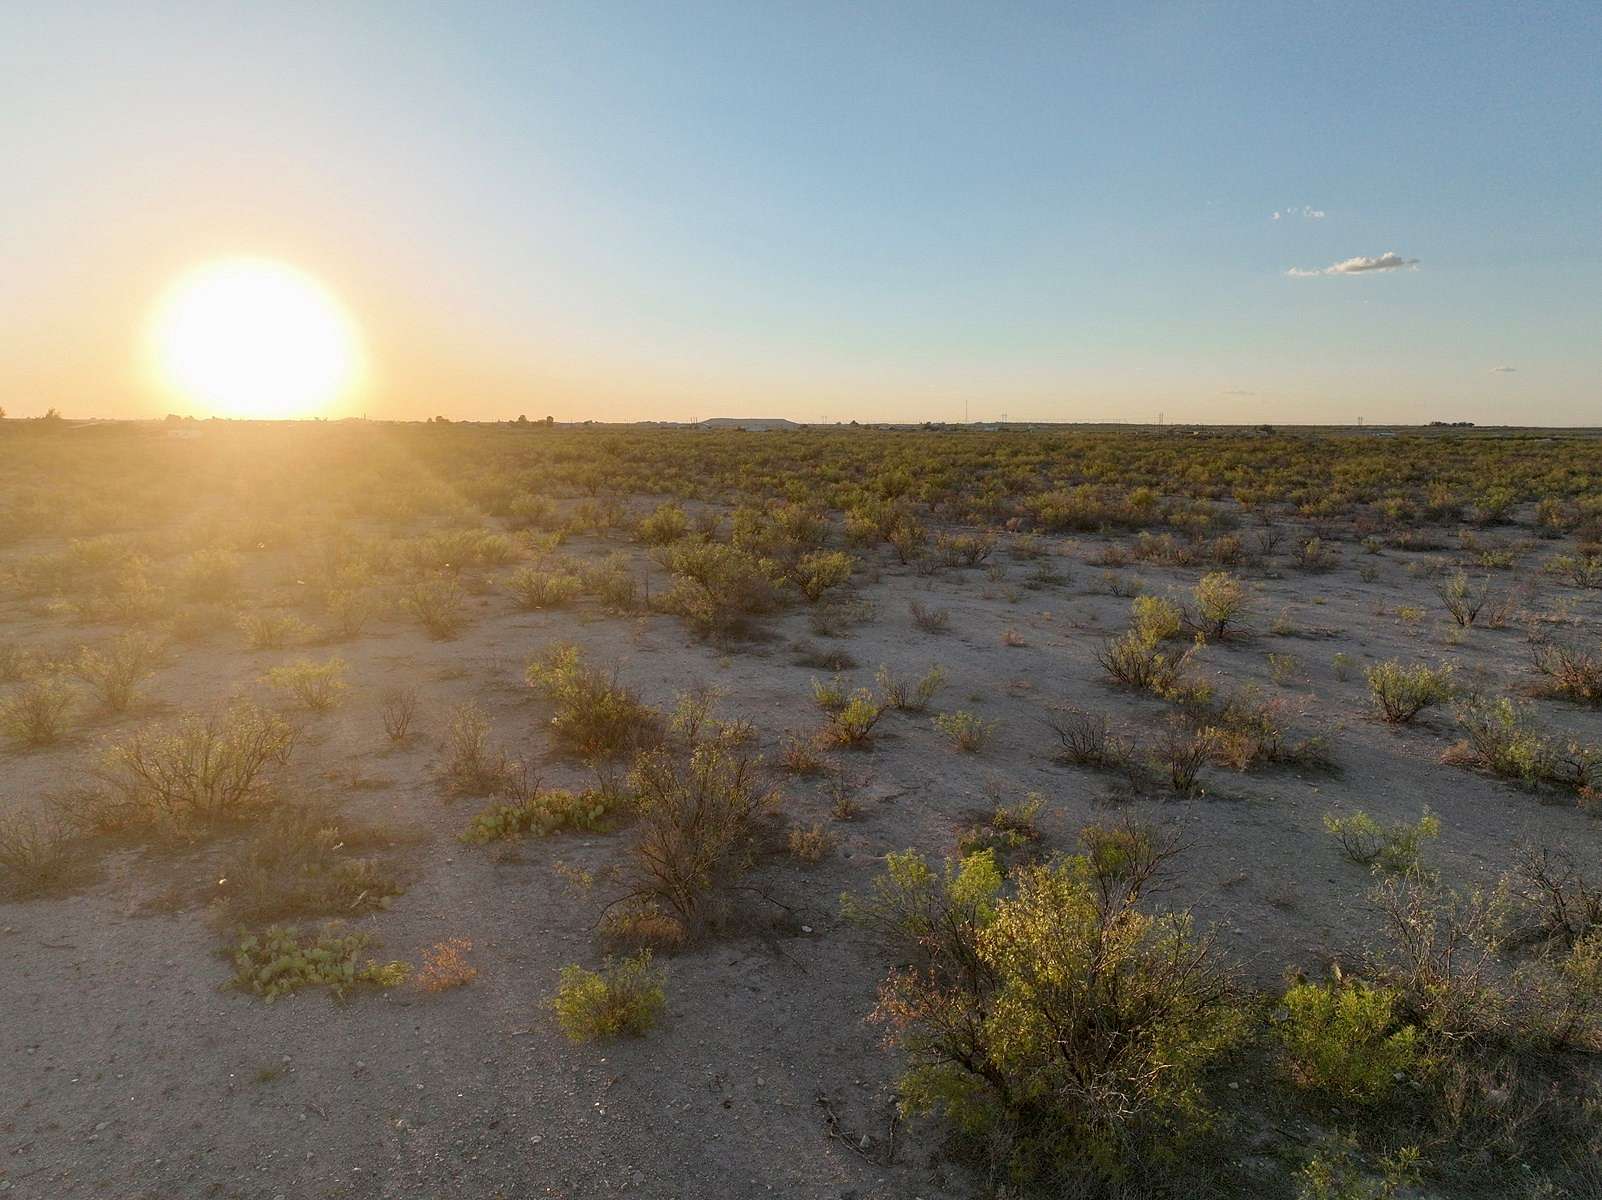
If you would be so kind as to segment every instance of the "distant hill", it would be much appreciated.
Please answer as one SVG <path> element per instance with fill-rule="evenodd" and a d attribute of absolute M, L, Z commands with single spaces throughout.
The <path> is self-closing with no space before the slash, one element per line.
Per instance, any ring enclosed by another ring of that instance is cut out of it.
<path fill-rule="evenodd" d="M 699 422 L 700 427 L 710 429 L 727 429 L 740 428 L 750 430 L 764 430 L 797 429 L 802 427 L 797 423 L 783 418 L 755 418 L 745 419 L 724 417 L 712 418 Z"/>

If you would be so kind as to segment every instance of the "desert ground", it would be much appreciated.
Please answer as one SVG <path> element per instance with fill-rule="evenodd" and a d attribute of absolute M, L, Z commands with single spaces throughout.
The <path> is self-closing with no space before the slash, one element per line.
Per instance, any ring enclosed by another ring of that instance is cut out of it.
<path fill-rule="evenodd" d="M 959 1197 L 1011 1195 L 1596 1196 L 1602 1011 L 1602 764 L 1601 439 L 1457 430 L 1367 438 L 1330 432 L 841 430 L 771 433 L 523 427 L 245 426 L 214 422 L 37 429 L 0 424 L 0 1192 L 20 1197 Z M 938 882 L 944 861 L 987 854 L 1004 907 L 1028 873 L 1083 856 L 1117 832 L 1159 852 L 1152 881 L 1098 917 L 1188 913 L 1171 928 L 1215 970 L 1232 1031 L 1199 1054 L 1183 1100 L 1121 1084 L 1129 1112 L 1082 1145 L 1084 1090 L 1059 1081 L 1019 1108 L 986 1092 L 979 1126 L 911 1096 L 902 1081 L 931 1044 L 920 1018 L 874 1020 L 896 968 L 939 970 L 928 927 L 898 940 L 860 910 L 893 854 L 920 851 Z M 745 812 L 683 893 L 641 865 L 659 823 L 639 754 L 682 793 L 702 754 L 749 787 Z M 558 1020 L 564 968 L 611 972 L 645 950 L 661 1001 L 621 1032 Z M 278 989 L 240 947 L 274 927 L 312 938 L 331 921 L 353 975 Z M 1333 1067 L 1296 1039 L 1295 986 L 1385 1000 L 1373 1022 L 1312 1029 L 1374 1058 Z M 196 736 L 220 754 L 240 713 L 273 742 L 249 777 L 197 785 Z M 1381 893 L 1438 914 L 1430 945 L 1399 944 Z M 1055 1148 L 1022 1150 L 1025 1130 L 1054 1129 Z M 1465 915 L 1476 895 L 1495 910 L 1495 931 Z"/>

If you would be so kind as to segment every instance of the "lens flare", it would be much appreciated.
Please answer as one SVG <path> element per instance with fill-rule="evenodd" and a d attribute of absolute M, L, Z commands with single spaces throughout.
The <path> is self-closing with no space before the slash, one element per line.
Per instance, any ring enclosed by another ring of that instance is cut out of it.
<path fill-rule="evenodd" d="M 334 296 L 312 277 L 287 264 L 267 259 L 237 258 L 207 264 L 181 277 L 160 301 L 151 326 L 151 350 L 162 385 L 203 415 L 262 419 L 319 416 L 356 387 L 362 373 L 362 354 L 355 325 Z"/>

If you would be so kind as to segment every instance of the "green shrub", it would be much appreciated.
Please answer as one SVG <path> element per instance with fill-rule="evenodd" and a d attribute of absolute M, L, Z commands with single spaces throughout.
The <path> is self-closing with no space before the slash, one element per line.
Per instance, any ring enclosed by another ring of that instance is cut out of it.
<path fill-rule="evenodd" d="M 653 546 L 667 545 L 683 539 L 689 531 L 689 520 L 682 508 L 675 504 L 665 503 L 639 522 L 636 532 L 639 540 L 646 545 Z"/>
<path fill-rule="evenodd" d="M 980 565 L 989 558 L 994 548 L 994 536 L 987 532 L 983 534 L 937 534 L 935 540 L 935 551 L 945 565 L 953 567 L 972 567 Z"/>
<path fill-rule="evenodd" d="M 1128 819 L 1112 826 L 1088 825 L 1082 828 L 1079 835 L 1094 879 L 1125 890 L 1142 891 L 1146 884 L 1177 851 L 1173 838 L 1161 836 L 1152 826 Z"/>
<path fill-rule="evenodd" d="M 508 585 L 519 607 L 531 611 L 563 607 L 579 595 L 583 588 L 582 580 L 575 574 L 524 567 L 515 572 L 510 578 Z"/>
<path fill-rule="evenodd" d="M 370 589 L 353 587 L 332 590 L 325 596 L 324 605 L 333 637 L 339 640 L 349 640 L 360 636 L 378 611 L 378 601 Z"/>
<path fill-rule="evenodd" d="M 992 851 L 999 861 L 1008 861 L 1020 851 L 1030 851 L 1042 838 L 1035 821 L 1044 803 L 1044 797 L 1038 793 L 1030 793 L 1023 802 L 1015 805 L 997 804 L 983 824 L 970 827 L 960 834 L 957 843 L 958 854 L 964 858 L 983 851 Z"/>
<path fill-rule="evenodd" d="M 943 687 L 946 679 L 945 668 L 937 664 L 931 667 L 912 686 L 897 680 L 889 667 L 881 664 L 875 677 L 875 683 L 884 706 L 890 709 L 918 713 L 925 712 L 936 693 Z"/>
<path fill-rule="evenodd" d="M 14 641 L 0 641 L 0 683 L 20 682 L 30 674 L 34 666 L 33 656 L 26 648 Z"/>
<path fill-rule="evenodd" d="M 390 989 L 403 983 L 411 970 L 405 962 L 360 961 L 361 952 L 373 942 L 369 934 L 341 934 L 333 925 L 315 933 L 303 933 L 295 927 L 272 926 L 262 933 L 243 933 L 231 953 L 235 969 L 233 984 L 270 1002 L 305 987 L 326 986 L 341 1000 L 361 984 Z"/>
<path fill-rule="evenodd" d="M 420 623 L 431 638 L 438 640 L 451 640 L 458 634 L 465 620 L 465 597 L 454 576 L 446 574 L 417 580 L 406 589 L 402 597 L 402 607 Z"/>
<path fill-rule="evenodd" d="M 1203 576 L 1194 589 L 1193 598 L 1197 610 L 1192 624 L 1207 641 L 1222 641 L 1239 633 L 1241 619 L 1247 610 L 1249 601 L 1245 587 L 1238 578 L 1226 572 L 1212 572 Z"/>
<path fill-rule="evenodd" d="M 762 761 L 719 739 L 696 744 L 686 760 L 663 747 L 640 754 L 628 779 L 640 827 L 640 837 L 631 855 L 629 900 L 673 914 L 689 935 L 695 935 L 719 918 L 722 901 L 752 864 L 759 821 L 777 807 L 778 794 L 760 783 Z"/>
<path fill-rule="evenodd" d="M 490 743 L 491 725 L 488 715 L 475 703 L 467 701 L 452 709 L 446 732 L 446 758 L 441 777 L 449 794 L 456 796 L 480 796 L 500 792 L 512 784 L 516 774 L 516 766 L 505 753 Z"/>
<path fill-rule="evenodd" d="M 327 711 L 334 707 L 347 687 L 343 678 L 345 667 L 343 660 L 337 658 L 321 663 L 305 659 L 269 670 L 265 677 L 268 684 L 288 696 L 299 706 L 310 711 Z"/>
<path fill-rule="evenodd" d="M 1160 643 L 1150 640 L 1133 629 L 1116 638 L 1108 639 L 1097 652 L 1097 659 L 1109 678 L 1122 685 L 1165 696 L 1177 688 L 1194 649 L 1189 648 L 1177 654 L 1169 654 L 1160 649 Z"/>
<path fill-rule="evenodd" d="M 1534 728 L 1527 708 L 1518 707 L 1506 697 L 1495 700 L 1475 699 L 1461 706 L 1457 713 L 1472 763 L 1491 773 L 1532 786 L 1539 784 L 1547 775 L 1548 744 Z"/>
<path fill-rule="evenodd" d="M 605 832 L 612 829 L 628 799 L 606 789 L 586 789 L 579 792 L 535 787 L 511 802 L 493 805 L 475 816 L 461 835 L 461 841 L 471 844 L 482 844 L 497 840 L 516 840 L 531 835 L 542 837 L 565 831 L 584 832 Z"/>
<path fill-rule="evenodd" d="M 585 590 L 595 596 L 606 609 L 618 612 L 631 612 L 638 606 L 637 585 L 627 557 L 621 554 L 612 554 L 599 563 L 582 562 L 577 565 L 578 574 Z"/>
<path fill-rule="evenodd" d="M 125 712 L 137 698 L 139 684 L 153 673 L 164 656 L 164 649 L 158 641 L 146 634 L 136 631 L 119 636 L 103 650 L 85 648 L 81 650 L 73 667 L 74 673 L 96 691 L 103 706 L 113 712 Z"/>
<path fill-rule="evenodd" d="M 826 594 L 843 586 L 850 581 L 855 562 L 850 555 L 841 551 L 816 551 L 804 555 L 790 574 L 791 578 L 809 602 L 816 603 L 822 600 Z"/>
<path fill-rule="evenodd" d="M 1397 1020 L 1395 992 L 1338 976 L 1324 984 L 1302 983 L 1289 988 L 1284 997 L 1285 1016 L 1278 1028 L 1289 1070 L 1298 1085 L 1340 1103 L 1377 1104 L 1388 1096 L 1398 1078 L 1414 1074 L 1423 1064 L 1418 1030 Z"/>
<path fill-rule="evenodd" d="M 1138 596 L 1132 602 L 1132 630 L 1144 641 L 1155 643 L 1166 639 L 1178 637 L 1182 633 L 1183 614 L 1179 605 L 1168 599 L 1152 596 Z"/>
<path fill-rule="evenodd" d="M 781 603 L 774 585 L 777 568 L 770 560 L 755 558 L 735 547 L 714 542 L 684 542 L 673 545 L 665 563 L 676 579 L 673 586 L 660 602 L 663 609 L 683 617 L 699 637 L 727 637 L 744 631 L 750 618 L 775 611 Z"/>
<path fill-rule="evenodd" d="M 562 1032 L 573 1042 L 586 1042 L 622 1036 L 642 1036 L 654 1026 L 666 1004 L 665 974 L 653 966 L 650 950 L 646 950 L 617 962 L 608 959 L 599 973 L 574 965 L 563 966 L 557 991 L 550 1003 Z"/>
<path fill-rule="evenodd" d="M 876 701 L 868 689 L 860 688 L 855 690 L 841 707 L 833 714 L 820 735 L 825 744 L 858 749 L 867 747 L 871 743 L 873 730 L 885 712 L 885 707 Z"/>
<path fill-rule="evenodd" d="M 845 680 L 838 674 L 825 681 L 814 677 L 811 681 L 811 687 L 814 703 L 825 712 L 837 712 L 845 706 L 849 699 L 849 693 Z"/>
<path fill-rule="evenodd" d="M 190 600 L 224 603 L 234 598 L 241 586 L 241 570 L 237 554 L 225 549 L 209 548 L 193 552 L 180 565 L 177 572 L 178 589 Z"/>
<path fill-rule="evenodd" d="M 900 1087 L 904 1109 L 942 1114 L 962 1133 L 1000 1146 L 1016 1179 L 1041 1178 L 1066 1167 L 1093 1171 L 1108 1182 L 1153 1148 L 1172 1144 L 1203 1117 L 1201 1074 L 1235 1038 L 1242 1022 L 1208 938 L 1198 936 L 1182 915 L 1147 915 L 1137 906 L 1138 890 L 1098 877 L 1089 859 L 1075 858 L 1019 871 L 1014 895 L 1005 895 L 991 853 L 975 854 L 937 875 L 916 852 L 888 856 L 886 872 L 866 900 L 847 900 L 846 914 L 916 956 L 913 966 L 887 977 L 874 1015 L 908 1059 Z"/>
<path fill-rule="evenodd" d="M 1438 836 L 1441 822 L 1426 806 L 1417 822 L 1396 822 L 1383 827 L 1361 809 L 1343 818 L 1327 812 L 1324 817 L 1324 825 L 1327 831 L 1339 841 L 1346 856 L 1355 863 L 1366 866 L 1379 866 L 1390 871 L 1406 871 L 1417 866 L 1422 843 Z"/>
<path fill-rule="evenodd" d="M 28 681 L 0 702 L 0 732 L 17 747 L 37 748 L 55 744 L 64 734 L 77 697 L 72 688 L 58 678 L 42 677 Z"/>
<path fill-rule="evenodd" d="M 1423 710 L 1450 699 L 1453 693 L 1451 680 L 1452 668 L 1448 665 L 1433 668 L 1422 662 L 1406 667 L 1395 659 L 1367 668 L 1366 675 L 1371 695 L 1384 720 L 1391 723 L 1409 723 Z"/>
<path fill-rule="evenodd" d="M 525 673 L 528 683 L 542 692 L 556 707 L 549 725 L 559 744 L 570 752 L 586 758 L 615 755 L 655 739 L 659 732 L 659 716 L 618 680 L 615 672 L 602 672 L 585 663 L 577 646 L 559 643 L 529 664 Z"/>
<path fill-rule="evenodd" d="M 306 624 L 292 614 L 272 611 L 243 614 L 236 623 L 244 636 L 247 647 L 251 649 L 278 649 L 308 636 L 309 631 Z"/>
<path fill-rule="evenodd" d="M 948 739 L 954 748 L 963 753 L 976 753 L 982 750 L 993 734 L 998 724 L 995 720 L 986 720 L 969 711 L 961 710 L 937 715 L 933 718 L 933 726 Z"/>
<path fill-rule="evenodd" d="M 36 819 L 20 816 L 0 816 L 0 898 L 18 900 L 56 893 L 78 882 L 88 873 L 90 865 L 61 828 Z"/>
<path fill-rule="evenodd" d="M 1357 1150 L 1355 1139 L 1349 1136 L 1329 1138 L 1310 1157 L 1297 1174 L 1297 1200 L 1394 1200 L 1406 1188 L 1418 1181 L 1421 1165 L 1419 1152 L 1416 1146 L 1406 1146 L 1379 1159 L 1377 1175 L 1364 1168 Z"/>
<path fill-rule="evenodd" d="M 1544 694 L 1561 698 L 1590 707 L 1602 707 L 1602 654 L 1594 654 L 1576 647 L 1544 642 L 1532 646 L 1532 666 L 1545 679 Z"/>
<path fill-rule="evenodd" d="M 271 800 L 267 769 L 287 762 L 297 736 L 295 729 L 278 717 L 241 701 L 218 715 L 186 715 L 170 724 L 139 729 L 108 749 L 95 772 L 93 783 L 67 796 L 77 819 L 93 829 L 104 830 L 159 824 L 178 828 L 238 820 L 260 811 Z"/>

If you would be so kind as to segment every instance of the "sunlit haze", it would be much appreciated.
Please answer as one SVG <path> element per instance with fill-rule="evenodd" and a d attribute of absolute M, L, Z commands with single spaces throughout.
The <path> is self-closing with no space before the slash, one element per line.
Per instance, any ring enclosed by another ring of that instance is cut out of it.
<path fill-rule="evenodd" d="M 721 415 L 823 420 L 1042 420 L 1595 423 L 1602 300 L 1602 93 L 1595 86 L 1602 6 L 1447 4 L 993 6 L 478 4 L 458 9 L 379 5 L 52 5 L 22 2 L 0 9 L 0 127 L 6 199 L 0 238 L 0 404 L 14 415 L 161 416 L 164 412 L 689 420 Z M 211 361 L 240 329 L 149 369 L 148 325 L 175 280 L 198 265 L 242 258 L 281 262 L 306 275 L 361 332 L 364 385 L 334 384 L 327 344 L 252 342 L 274 365 L 266 374 Z M 267 395 L 279 370 L 298 382 Z"/>
<path fill-rule="evenodd" d="M 152 321 L 150 348 L 157 377 L 171 391 L 179 407 L 227 417 L 270 418 L 320 416 L 349 395 L 358 380 L 360 351 L 351 324 L 334 299 L 311 278 L 282 263 L 238 258 L 209 264 L 183 276 L 163 299 Z"/>

